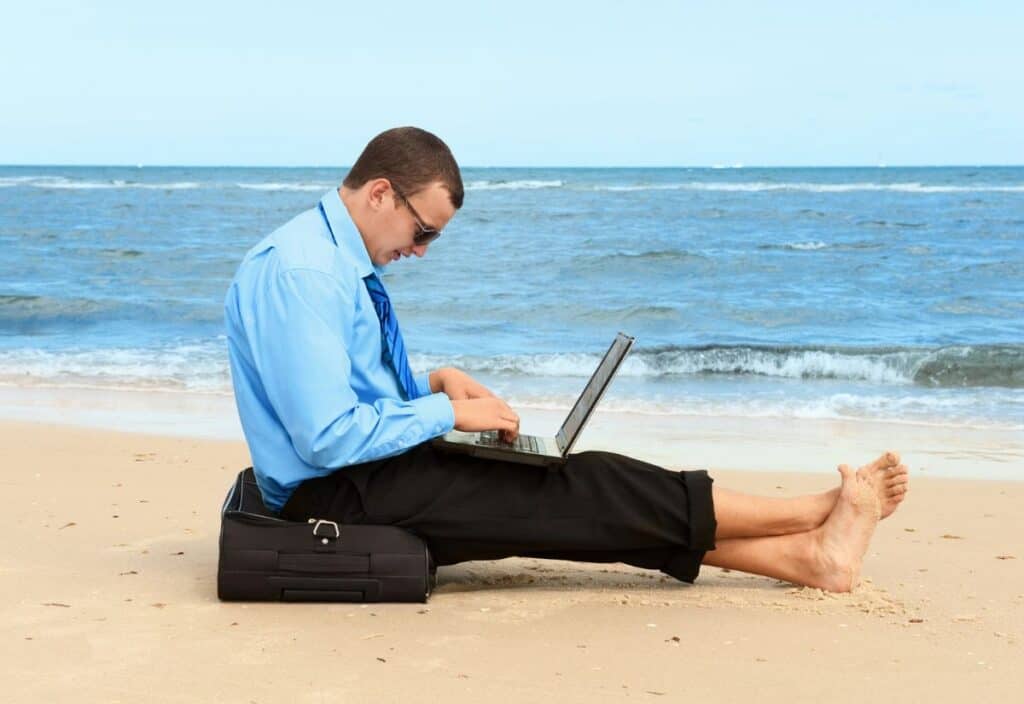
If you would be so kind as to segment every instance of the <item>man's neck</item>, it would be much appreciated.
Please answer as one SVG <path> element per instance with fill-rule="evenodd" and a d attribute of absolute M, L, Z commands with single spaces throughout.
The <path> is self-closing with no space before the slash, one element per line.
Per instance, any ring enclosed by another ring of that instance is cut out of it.
<path fill-rule="evenodd" d="M 337 191 L 340 199 L 345 207 L 352 222 L 360 236 L 364 246 L 369 256 L 370 250 L 366 241 L 366 236 L 360 226 L 359 205 L 358 199 L 359 195 L 357 191 L 350 190 L 343 185 L 338 187 Z"/>

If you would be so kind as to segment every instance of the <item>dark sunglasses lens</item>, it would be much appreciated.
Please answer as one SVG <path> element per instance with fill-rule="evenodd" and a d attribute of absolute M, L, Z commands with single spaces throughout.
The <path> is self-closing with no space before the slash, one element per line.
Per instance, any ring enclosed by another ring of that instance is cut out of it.
<path fill-rule="evenodd" d="M 440 231 L 431 229 L 420 229 L 414 236 L 414 245 L 421 246 L 432 242 L 440 236 Z"/>

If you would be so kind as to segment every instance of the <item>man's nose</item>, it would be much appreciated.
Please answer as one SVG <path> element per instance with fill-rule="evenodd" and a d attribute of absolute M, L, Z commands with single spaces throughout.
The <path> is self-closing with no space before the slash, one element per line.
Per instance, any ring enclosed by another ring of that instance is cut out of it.
<path fill-rule="evenodd" d="M 429 245 L 414 245 L 412 248 L 412 253 L 419 257 L 423 257 L 428 249 Z"/>

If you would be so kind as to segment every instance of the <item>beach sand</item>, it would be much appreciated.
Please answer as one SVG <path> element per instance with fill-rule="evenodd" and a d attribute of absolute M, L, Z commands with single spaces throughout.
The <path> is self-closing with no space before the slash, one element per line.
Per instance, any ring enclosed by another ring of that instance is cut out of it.
<path fill-rule="evenodd" d="M 1024 482 L 952 479 L 939 475 L 1023 476 L 1020 433 L 861 423 L 695 419 L 656 446 L 639 443 L 649 457 L 675 467 L 708 466 L 721 486 L 774 496 L 824 490 L 838 483 L 830 470 L 840 462 L 861 464 L 888 447 L 901 451 L 912 469 L 912 494 L 899 511 L 880 525 L 865 562 L 862 584 L 852 594 L 834 595 L 744 574 L 705 567 L 695 586 L 629 567 L 517 559 L 440 568 L 438 588 L 427 604 L 220 604 L 215 591 L 219 508 L 231 480 L 250 460 L 243 442 L 14 421 L 1 422 L 4 549 L 0 557 L 0 643 L 4 702 L 271 702 L 544 701 L 729 701 L 743 696 L 762 701 L 1018 701 L 1024 678 L 1020 665 L 1024 651 Z M 605 414 L 586 433 L 606 444 L 638 423 Z M 49 408 L 50 419 L 83 421 L 73 408 Z"/>

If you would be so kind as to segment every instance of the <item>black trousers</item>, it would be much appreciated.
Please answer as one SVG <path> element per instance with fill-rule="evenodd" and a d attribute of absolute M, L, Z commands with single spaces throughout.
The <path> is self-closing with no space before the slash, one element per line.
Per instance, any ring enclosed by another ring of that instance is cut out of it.
<path fill-rule="evenodd" d="M 586 452 L 570 455 L 565 465 L 552 469 L 441 452 L 426 443 L 393 457 L 340 469 L 328 475 L 302 482 L 281 511 L 284 518 L 303 521 L 313 516 L 343 523 L 387 524 L 403 527 L 426 540 L 438 565 L 518 556 L 600 562 L 618 562 L 659 570 L 685 582 L 694 582 L 706 551 L 714 549 L 715 520 L 711 492 L 712 481 L 706 471 L 673 472 L 632 458 L 605 452 Z"/>

